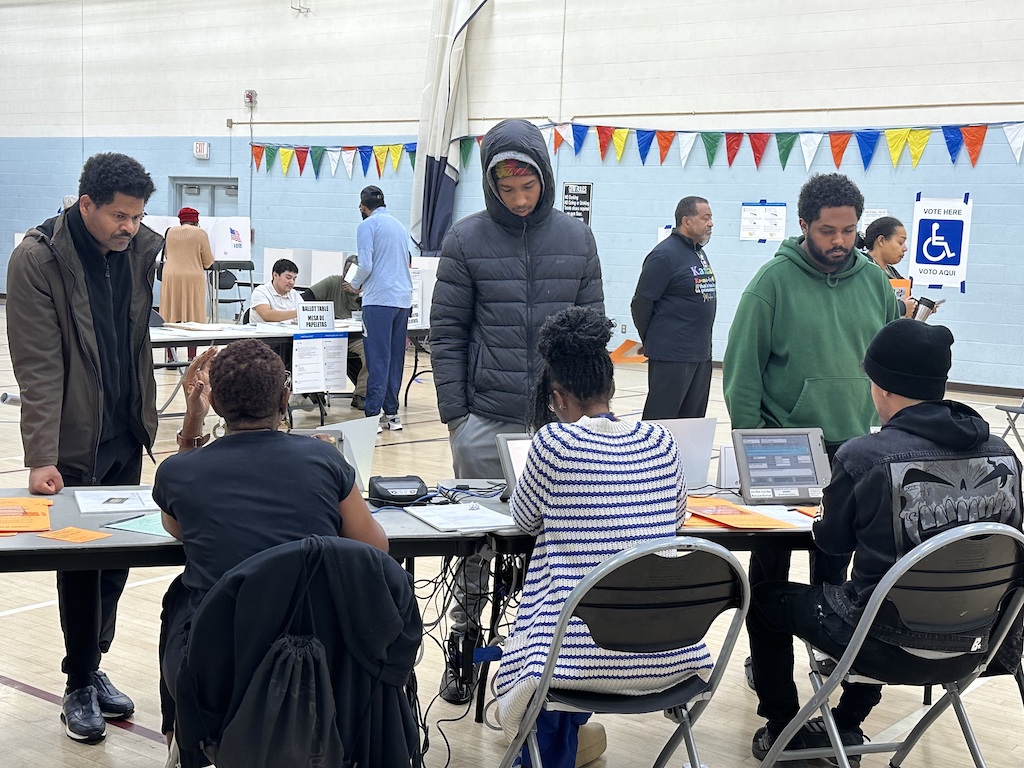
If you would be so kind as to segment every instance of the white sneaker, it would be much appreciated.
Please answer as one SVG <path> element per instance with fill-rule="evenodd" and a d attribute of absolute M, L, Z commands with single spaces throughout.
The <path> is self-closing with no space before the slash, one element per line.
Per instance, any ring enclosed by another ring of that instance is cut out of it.
<path fill-rule="evenodd" d="M 580 726 L 578 733 L 578 744 L 575 764 L 576 768 L 580 768 L 594 761 L 606 751 L 607 745 L 607 739 L 604 726 L 597 722 L 587 722 Z"/>
<path fill-rule="evenodd" d="M 380 426 L 388 429 L 392 431 L 400 431 L 404 428 L 400 418 L 397 414 L 392 415 L 382 414 L 380 422 Z"/>

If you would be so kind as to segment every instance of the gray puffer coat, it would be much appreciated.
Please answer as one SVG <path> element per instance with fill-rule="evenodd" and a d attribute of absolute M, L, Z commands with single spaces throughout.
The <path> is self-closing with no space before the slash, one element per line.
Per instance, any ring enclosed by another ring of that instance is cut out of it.
<path fill-rule="evenodd" d="M 604 312 L 600 263 L 592 231 L 580 221 L 554 209 L 554 180 L 545 141 L 539 129 L 524 120 L 507 120 L 488 131 L 482 145 L 483 188 L 487 208 L 456 223 L 444 238 L 431 309 L 431 358 L 441 420 L 446 423 L 471 413 L 503 422 L 526 424 L 529 401 L 543 364 L 536 347 L 539 330 L 549 316 L 571 305 L 588 306 Z M 527 217 L 516 216 L 502 204 L 489 170 L 496 156 L 524 156 L 540 170 L 544 189 L 535 210 Z"/>

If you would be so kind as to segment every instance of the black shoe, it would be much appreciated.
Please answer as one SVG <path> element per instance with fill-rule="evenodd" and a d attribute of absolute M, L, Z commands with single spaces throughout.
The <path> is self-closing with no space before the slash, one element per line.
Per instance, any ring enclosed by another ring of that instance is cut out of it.
<path fill-rule="evenodd" d="M 744 669 L 746 681 L 748 688 L 753 691 L 756 691 L 752 667 L 752 658 L 748 656 L 744 661 Z"/>
<path fill-rule="evenodd" d="M 109 719 L 122 719 L 130 717 L 134 712 L 134 702 L 126 695 L 113 686 L 106 674 L 99 670 L 93 673 L 93 685 L 96 689 L 97 698 L 102 716 Z"/>
<path fill-rule="evenodd" d="M 365 397 L 358 395 L 353 395 L 351 402 L 351 407 L 360 411 L 364 410 L 365 406 Z"/>
<path fill-rule="evenodd" d="M 442 677 L 439 693 L 442 699 L 449 703 L 459 705 L 467 704 L 472 700 L 475 684 L 477 680 L 477 670 L 474 664 L 471 680 L 465 680 L 462 667 L 463 651 L 465 639 L 462 633 L 452 632 L 448 640 L 448 655 L 446 667 Z M 478 643 L 474 642 L 473 647 Z"/>
<path fill-rule="evenodd" d="M 832 747 L 821 716 L 810 720 L 801 727 L 786 746 L 786 750 L 793 750 Z M 755 733 L 752 744 L 752 754 L 759 760 L 763 760 L 776 741 L 778 735 L 772 733 L 766 724 Z M 851 731 L 840 731 L 840 736 L 843 744 L 847 746 L 859 745 L 864 743 L 864 735 L 859 729 L 855 732 Z M 857 768 L 861 762 L 859 754 L 847 757 L 852 768 Z"/>
<path fill-rule="evenodd" d="M 809 741 L 813 742 L 819 739 L 820 743 L 812 743 L 808 746 L 832 747 L 821 717 L 817 717 L 807 721 L 812 731 Z M 864 744 L 866 738 L 860 728 L 850 730 L 839 730 L 841 741 L 844 746 L 859 746 Z M 851 768 L 858 768 L 861 762 L 861 755 L 847 755 Z M 824 758 L 833 765 L 838 765 L 837 758 Z"/>
<path fill-rule="evenodd" d="M 97 698 L 97 690 L 95 686 L 91 685 L 65 693 L 62 702 L 61 722 L 64 723 L 67 736 L 76 741 L 84 743 L 96 743 L 105 739 L 105 724 Z"/>

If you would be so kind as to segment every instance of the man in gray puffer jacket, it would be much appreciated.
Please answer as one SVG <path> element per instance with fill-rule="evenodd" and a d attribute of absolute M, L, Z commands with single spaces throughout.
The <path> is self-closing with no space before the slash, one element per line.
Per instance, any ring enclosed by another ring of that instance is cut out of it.
<path fill-rule="evenodd" d="M 482 144 L 483 190 L 487 209 L 455 223 L 444 239 L 431 308 L 431 359 L 441 420 L 448 425 L 455 473 L 457 478 L 493 478 L 502 476 L 494 435 L 525 431 L 529 406 L 543 363 L 536 349 L 539 330 L 548 317 L 569 306 L 586 306 L 604 312 L 600 264 L 592 231 L 580 221 L 554 209 L 555 187 L 547 147 L 539 128 L 524 120 L 505 120 L 486 133 Z M 474 555 L 460 567 L 453 611 L 453 641 L 468 631 L 478 631 L 487 571 L 486 557 Z M 441 696 L 452 703 L 470 700 L 469 680 L 454 686 L 453 674 L 446 674 Z"/>

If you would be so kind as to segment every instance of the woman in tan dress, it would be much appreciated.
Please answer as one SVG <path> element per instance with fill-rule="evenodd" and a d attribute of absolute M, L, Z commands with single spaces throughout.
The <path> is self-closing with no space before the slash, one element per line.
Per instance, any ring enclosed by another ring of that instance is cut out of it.
<path fill-rule="evenodd" d="M 208 236 L 198 225 L 199 215 L 195 209 L 186 207 L 180 210 L 178 216 L 181 226 L 171 228 L 167 231 L 164 249 L 164 261 L 161 284 L 159 313 L 165 322 L 204 322 L 206 318 L 206 275 L 204 270 L 210 267 L 214 259 Z"/>

